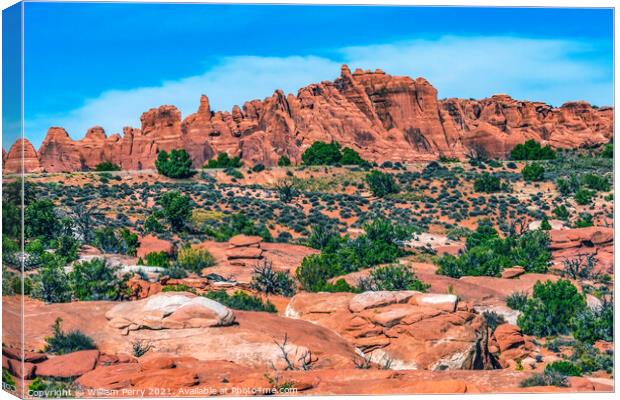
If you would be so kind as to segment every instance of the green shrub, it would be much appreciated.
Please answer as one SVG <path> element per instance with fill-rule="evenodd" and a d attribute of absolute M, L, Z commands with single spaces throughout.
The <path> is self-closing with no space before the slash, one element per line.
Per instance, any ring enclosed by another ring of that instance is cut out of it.
<path fill-rule="evenodd" d="M 74 297 L 82 301 L 93 300 L 118 300 L 123 289 L 122 281 L 117 278 L 116 275 L 118 268 L 113 268 L 103 259 L 96 258 L 89 261 L 85 261 L 74 264 L 72 271 L 67 275 L 71 286 Z"/>
<path fill-rule="evenodd" d="M 317 225 L 312 228 L 311 234 L 309 235 L 307 244 L 311 247 L 326 252 L 335 252 L 340 246 L 343 240 L 338 234 L 324 225 Z"/>
<path fill-rule="evenodd" d="M 225 173 L 235 179 L 243 179 L 244 177 L 243 173 L 237 169 L 230 167 L 229 167 L 224 170 Z"/>
<path fill-rule="evenodd" d="M 414 290 L 422 292 L 426 292 L 430 285 L 424 283 L 418 279 L 414 273 L 404 266 L 400 265 L 390 265 L 376 268 L 371 271 L 369 277 L 360 279 L 358 287 L 360 291 L 387 291 Z"/>
<path fill-rule="evenodd" d="M 179 191 L 168 191 L 162 195 L 158 203 L 163 209 L 163 214 L 174 230 L 181 230 L 185 225 L 187 220 L 191 216 L 192 206 L 190 198 L 181 194 Z"/>
<path fill-rule="evenodd" d="M 510 155 L 510 159 L 515 160 L 548 160 L 555 159 L 556 155 L 555 153 L 549 145 L 542 147 L 539 143 L 534 140 L 529 139 L 522 144 L 517 144 L 512 150 Z"/>
<path fill-rule="evenodd" d="M 576 192 L 580 188 L 581 184 L 579 180 L 576 175 L 572 174 L 567 178 L 561 178 L 557 179 L 556 184 L 557 189 L 563 196 L 567 196 L 571 194 Z"/>
<path fill-rule="evenodd" d="M 524 180 L 529 182 L 532 181 L 541 181 L 544 179 L 544 175 L 545 169 L 541 164 L 535 163 L 526 165 L 522 170 L 521 173 Z"/>
<path fill-rule="evenodd" d="M 42 266 L 38 269 L 37 274 L 33 276 L 32 297 L 37 298 L 49 303 L 58 303 L 71 301 L 71 289 L 64 268 L 65 262 L 63 258 L 46 252 L 42 257 Z"/>
<path fill-rule="evenodd" d="M 275 189 L 278 195 L 278 198 L 284 203 L 290 203 L 299 194 L 296 188 L 292 182 L 288 180 L 281 180 L 276 184 Z"/>
<path fill-rule="evenodd" d="M 593 218 L 592 214 L 586 213 L 581 213 L 579 219 L 575 221 L 575 227 L 578 228 L 589 227 L 594 225 Z"/>
<path fill-rule="evenodd" d="M 527 292 L 513 292 L 511 295 L 507 296 L 506 301 L 508 307 L 514 310 L 522 311 L 525 307 L 527 303 Z"/>
<path fill-rule="evenodd" d="M 206 234 L 214 238 L 215 241 L 222 242 L 229 240 L 233 236 L 240 234 L 260 236 L 264 241 L 272 241 L 272 237 L 270 232 L 264 224 L 255 224 L 247 215 L 240 213 L 228 215 L 223 218 L 223 219 L 215 221 L 209 221 L 208 226 L 205 226 L 204 230 Z"/>
<path fill-rule="evenodd" d="M 574 198 L 576 203 L 579 205 L 586 205 L 590 204 L 595 193 L 591 191 L 586 189 L 579 189 L 575 194 Z"/>
<path fill-rule="evenodd" d="M 265 170 L 265 168 L 264 164 L 259 164 L 261 163 L 257 164 L 252 167 L 252 171 L 255 172 L 260 172 L 264 170 Z"/>
<path fill-rule="evenodd" d="M 164 251 L 158 252 L 151 252 L 145 255 L 145 260 L 139 259 L 137 265 L 144 265 L 158 267 L 168 267 L 170 263 L 170 258 L 169 254 Z"/>
<path fill-rule="evenodd" d="M 345 165 L 363 165 L 367 163 L 366 161 L 362 159 L 358 153 L 349 147 L 345 147 L 342 151 L 342 156 L 340 160 L 340 164 Z"/>
<path fill-rule="evenodd" d="M 308 291 L 315 292 L 321 291 L 321 290 L 330 278 L 346 273 L 339 264 L 336 255 L 332 254 L 319 254 L 307 256 L 302 260 L 301 266 L 296 271 L 296 275 L 303 289 Z"/>
<path fill-rule="evenodd" d="M 522 312 L 517 321 L 519 326 L 525 334 L 543 337 L 570 333 L 572 325 L 573 317 L 586 308 L 586 303 L 583 295 L 579 293 L 576 287 L 567 280 L 560 279 L 556 282 L 548 281 L 544 283 L 538 282 L 534 285 L 533 292 L 533 296 L 529 298 Z"/>
<path fill-rule="evenodd" d="M 62 319 L 58 317 L 52 327 L 53 331 L 53 336 L 44 338 L 46 342 L 45 351 L 47 353 L 60 355 L 78 351 L 96 349 L 96 347 L 92 339 L 81 332 L 77 330 L 75 330 L 68 332 L 63 332 L 61 328 Z"/>
<path fill-rule="evenodd" d="M 239 157 L 235 156 L 235 157 L 230 158 L 227 153 L 219 152 L 217 158 L 209 160 L 207 164 L 203 168 L 213 169 L 214 168 L 238 168 L 242 167 L 242 163 Z"/>
<path fill-rule="evenodd" d="M 144 224 L 144 228 L 145 232 L 158 233 L 164 232 L 163 231 L 163 227 L 155 215 L 150 215 L 145 219 Z"/>
<path fill-rule="evenodd" d="M 610 185 L 608 180 L 604 177 L 603 177 L 590 173 L 581 176 L 581 184 L 589 189 L 596 191 L 601 191 L 606 192 L 610 190 Z"/>
<path fill-rule="evenodd" d="M 486 173 L 484 173 L 474 181 L 474 191 L 477 192 L 489 193 L 493 193 L 497 192 L 501 190 L 501 181 L 499 177 Z"/>
<path fill-rule="evenodd" d="M 4 368 L 2 368 L 2 379 L 3 387 L 4 389 L 7 385 L 9 390 L 16 390 L 16 384 L 14 379 L 10 374 L 8 370 Z"/>
<path fill-rule="evenodd" d="M 596 348 L 590 344 L 586 343 L 577 343 L 574 347 L 571 356 L 568 358 L 585 374 L 601 370 L 611 373 L 614 365 L 613 354 L 606 354 L 602 353 Z"/>
<path fill-rule="evenodd" d="M 373 195 L 379 197 L 383 197 L 389 194 L 398 193 L 399 191 L 398 185 L 396 184 L 392 175 L 375 170 L 366 175 L 365 179 Z"/>
<path fill-rule="evenodd" d="M 315 141 L 302 155 L 302 161 L 307 165 L 333 165 L 339 163 L 342 157 L 340 150 L 340 145 L 336 142 L 327 143 L 319 141 Z"/>
<path fill-rule="evenodd" d="M 602 156 L 600 157 L 609 158 L 613 158 L 614 154 L 613 144 L 609 143 L 611 144 L 606 144 L 600 154 Z"/>
<path fill-rule="evenodd" d="M 281 167 L 285 167 L 290 166 L 292 165 L 291 161 L 289 157 L 282 155 L 279 159 L 277 165 Z"/>
<path fill-rule="evenodd" d="M 179 252 L 177 256 L 177 265 L 182 269 L 200 274 L 203 269 L 215 265 L 216 261 L 214 256 L 206 249 L 196 249 L 189 247 L 184 247 Z"/>
<path fill-rule="evenodd" d="M 107 161 L 98 164 L 95 166 L 94 171 L 98 172 L 115 171 L 120 171 L 121 169 L 122 168 L 118 165 L 112 162 Z"/>
<path fill-rule="evenodd" d="M 559 219 L 565 221 L 569 219 L 570 215 L 569 211 L 568 210 L 565 205 L 561 205 L 557 207 L 551 212 Z"/>
<path fill-rule="evenodd" d="M 545 372 L 553 372 L 553 371 L 565 376 L 581 376 L 582 374 L 581 368 L 571 362 L 562 360 L 563 361 L 556 361 L 549 364 L 545 367 Z"/>
<path fill-rule="evenodd" d="M 293 296 L 295 292 L 295 283 L 287 271 L 277 271 L 273 270 L 272 263 L 265 260 L 254 268 L 251 284 L 252 289 L 267 294 L 281 295 L 287 297 Z"/>
<path fill-rule="evenodd" d="M 177 179 L 187 178 L 193 175 L 194 172 L 191 169 L 192 161 L 186 150 L 182 149 L 173 149 L 169 154 L 163 150 L 159 152 L 155 165 L 159 174 L 163 175 L 170 178 Z"/>
<path fill-rule="evenodd" d="M 506 321 L 504 317 L 494 311 L 484 311 L 482 314 L 483 317 L 488 328 L 489 327 L 490 328 L 492 332 L 494 332 L 498 326 L 506 323 Z"/>
<path fill-rule="evenodd" d="M 307 165 L 334 165 L 338 164 L 345 165 L 364 165 L 368 163 L 361 158 L 357 152 L 349 147 L 345 148 L 341 151 L 339 143 L 335 142 L 327 143 L 319 141 L 315 141 L 302 155 L 302 161 Z"/>
<path fill-rule="evenodd" d="M 225 291 L 211 291 L 206 294 L 207 298 L 214 300 L 226 306 L 236 310 L 257 311 L 275 313 L 278 311 L 270 301 L 263 302 L 259 297 L 252 296 L 242 291 L 237 291 L 232 295 L 227 294 Z"/>
<path fill-rule="evenodd" d="M 24 213 L 24 228 L 25 238 L 43 237 L 49 240 L 54 238 L 58 235 L 60 226 L 60 221 L 55 212 L 54 204 L 49 200 L 46 199 L 33 202 L 26 207 Z"/>
<path fill-rule="evenodd" d="M 543 374 L 535 373 L 529 377 L 520 382 L 520 387 L 548 386 L 568 387 L 569 385 L 567 378 L 563 375 L 559 373 L 554 371 L 550 371 Z"/>
<path fill-rule="evenodd" d="M 548 231 L 552 229 L 551 225 L 550 224 L 546 215 L 545 215 L 541 221 L 540 229 L 546 231 Z"/>
<path fill-rule="evenodd" d="M 545 231 L 528 231 L 517 237 L 500 238 L 496 230 L 488 220 L 482 220 L 475 231 L 466 238 L 466 249 L 460 256 L 446 255 L 440 258 L 437 262 L 438 266 L 437 273 L 455 278 L 463 276 L 499 276 L 504 268 L 520 264 L 528 272 L 543 272 L 547 270 L 551 254 L 549 250 L 549 237 Z"/>
<path fill-rule="evenodd" d="M 394 224 L 387 220 L 378 219 L 364 226 L 365 233 L 354 239 L 340 240 L 329 234 L 322 235 L 324 245 L 329 247 L 325 248 L 322 254 L 306 256 L 296 274 L 298 279 L 304 289 L 310 291 L 324 291 L 328 280 L 334 277 L 352 272 L 379 264 L 394 262 L 399 257 L 405 254 L 399 247 L 397 243 L 411 236 L 411 230 Z"/>
<path fill-rule="evenodd" d="M 72 236 L 66 235 L 60 235 L 55 242 L 55 253 L 59 256 L 64 258 L 66 262 L 70 262 L 78 259 L 78 253 L 80 246 L 79 241 Z"/>
<path fill-rule="evenodd" d="M 601 306 L 594 309 L 586 308 L 576 314 L 572 322 L 573 335 L 577 340 L 588 343 L 593 343 L 598 340 L 613 342 L 614 315 L 613 302 L 604 301 Z"/>
<path fill-rule="evenodd" d="M 95 230 L 94 246 L 106 253 L 112 253 L 125 254 L 135 256 L 139 242 L 138 236 L 125 228 L 116 231 L 111 227 L 107 226 Z"/>

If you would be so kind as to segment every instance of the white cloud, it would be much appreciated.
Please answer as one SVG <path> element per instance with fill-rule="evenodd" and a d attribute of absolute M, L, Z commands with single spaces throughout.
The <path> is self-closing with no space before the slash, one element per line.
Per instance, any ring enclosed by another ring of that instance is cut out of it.
<path fill-rule="evenodd" d="M 197 110 L 200 94 L 208 94 L 213 110 L 230 110 L 232 106 L 252 99 L 268 97 L 276 89 L 294 93 L 301 87 L 313 82 L 332 80 L 339 75 L 339 66 L 345 61 L 352 68 L 374 69 L 380 68 L 393 75 L 424 76 L 438 89 L 440 97 L 486 97 L 496 93 L 507 93 L 518 99 L 547 101 L 555 106 L 570 100 L 587 100 L 599 105 L 610 104 L 613 94 L 611 62 L 602 64 L 587 55 L 596 54 L 596 44 L 566 40 L 548 40 L 505 37 L 444 37 L 434 40 L 416 40 L 392 44 L 342 48 L 333 59 L 315 56 L 270 57 L 252 56 L 227 57 L 201 75 L 163 83 L 158 86 L 106 91 L 97 98 L 89 99 L 80 107 L 61 115 L 42 115 L 26 119 L 26 134 L 38 147 L 49 126 L 64 126 L 73 138 L 80 138 L 90 126 L 102 125 L 108 133 L 119 132 L 124 125 L 139 126 L 140 114 L 150 108 L 165 104 L 175 104 L 185 116 Z"/>

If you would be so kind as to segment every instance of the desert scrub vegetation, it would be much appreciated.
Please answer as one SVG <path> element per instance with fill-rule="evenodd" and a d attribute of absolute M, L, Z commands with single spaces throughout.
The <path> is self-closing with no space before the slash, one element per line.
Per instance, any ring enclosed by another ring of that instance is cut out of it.
<path fill-rule="evenodd" d="M 362 159 L 357 152 L 350 148 L 345 147 L 342 151 L 339 143 L 334 141 L 330 143 L 315 141 L 302 155 L 302 160 L 305 165 L 366 165 L 369 163 Z"/>
<path fill-rule="evenodd" d="M 113 162 L 106 161 L 96 165 L 93 171 L 97 172 L 101 172 L 120 171 L 121 167 Z"/>
<path fill-rule="evenodd" d="M 254 268 L 251 283 L 251 288 L 262 293 L 280 295 L 287 297 L 293 296 L 295 292 L 295 283 L 288 271 L 276 271 L 274 270 L 271 262 L 265 260 L 258 263 Z"/>
<path fill-rule="evenodd" d="M 242 163 L 240 158 L 236 156 L 231 158 L 227 153 L 220 152 L 215 159 L 211 159 L 202 167 L 206 169 L 223 168 L 241 168 L 243 164 Z"/>
<path fill-rule="evenodd" d="M 521 171 L 523 179 L 527 182 L 535 182 L 544 180 L 545 169 L 542 164 L 538 163 L 533 163 L 525 165 Z"/>
<path fill-rule="evenodd" d="M 566 376 L 556 371 L 545 371 L 543 374 L 535 373 L 520 382 L 520 387 L 548 386 L 567 387 L 569 386 L 569 384 Z"/>
<path fill-rule="evenodd" d="M 289 157 L 284 155 L 278 159 L 277 165 L 281 167 L 287 167 L 292 165 L 292 163 Z"/>
<path fill-rule="evenodd" d="M 587 307 L 585 298 L 570 281 L 561 279 L 556 282 L 549 281 L 536 283 L 533 288 L 533 295 L 527 301 L 522 310 L 522 314 L 518 318 L 517 323 L 524 333 L 540 337 L 570 334 L 575 328 L 575 316 L 585 311 Z"/>
<path fill-rule="evenodd" d="M 179 231 L 185 227 L 187 221 L 191 215 L 193 207 L 191 200 L 188 196 L 182 194 L 178 191 L 168 191 L 162 195 L 157 204 L 162 207 L 163 215 L 169 223 L 173 230 Z"/>
<path fill-rule="evenodd" d="M 527 272 L 543 272 L 547 270 L 551 255 L 549 248 L 549 238 L 547 233 L 541 230 L 527 231 L 520 235 L 516 234 L 504 238 L 500 237 L 497 231 L 489 220 L 481 220 L 475 232 L 469 235 L 466 240 L 466 249 L 460 256 L 446 255 L 440 258 L 437 262 L 439 267 L 436 273 L 456 278 L 463 276 L 499 276 L 504 268 L 516 265 L 523 266 Z"/>
<path fill-rule="evenodd" d="M 381 172 L 377 170 L 372 170 L 365 178 L 366 182 L 374 196 L 379 197 L 384 197 L 390 194 L 394 194 L 399 192 L 400 190 L 393 177 L 391 174 Z"/>
<path fill-rule="evenodd" d="M 246 214 L 238 213 L 228 215 L 211 219 L 205 219 L 202 223 L 202 231 L 208 236 L 219 242 L 225 242 L 235 235 L 242 234 L 254 236 L 259 236 L 265 241 L 271 242 L 273 239 L 270 232 L 264 224 L 258 224 L 251 219 Z"/>
<path fill-rule="evenodd" d="M 159 252 L 151 252 L 146 254 L 144 258 L 140 257 L 137 261 L 137 265 L 141 265 L 159 267 L 168 267 L 170 264 L 170 257 L 164 250 Z"/>
<path fill-rule="evenodd" d="M 405 266 L 401 265 L 389 265 L 372 269 L 368 277 L 359 279 L 358 288 L 360 292 L 369 291 L 389 291 L 412 290 L 423 292 L 427 291 L 430 285 L 424 283 L 416 277 L 415 273 Z"/>
<path fill-rule="evenodd" d="M 527 292 L 514 292 L 506 297 L 506 305 L 510 308 L 514 310 L 523 311 L 527 303 L 527 296 L 528 298 Z"/>
<path fill-rule="evenodd" d="M 517 144 L 512 150 L 510 154 L 510 160 L 517 160 L 521 161 L 526 160 L 551 160 L 556 158 L 556 154 L 554 150 L 548 145 L 542 147 L 539 143 L 534 140 L 528 140 L 522 144 Z"/>
<path fill-rule="evenodd" d="M 383 219 L 378 219 L 364 226 L 365 233 L 355 239 L 341 238 L 336 234 L 321 239 L 320 244 L 326 246 L 320 254 L 305 257 L 296 273 L 298 279 L 303 288 L 310 291 L 328 291 L 331 284 L 327 283 L 329 279 L 375 265 L 393 262 L 405 253 L 399 246 L 399 242 L 410 237 L 413 232 L 410 228 L 398 225 Z M 348 288 L 343 283 L 339 283 L 341 287 Z M 328 232 L 323 235 L 330 235 Z"/>
<path fill-rule="evenodd" d="M 68 275 L 69 284 L 74 298 L 84 301 L 91 300 L 116 300 L 120 298 L 125 286 L 124 281 L 116 277 L 118 269 L 110 266 L 108 262 L 103 259 L 96 258 L 89 261 L 78 262 L 73 265 L 72 270 Z"/>
<path fill-rule="evenodd" d="M 96 229 L 94 232 L 94 246 L 96 247 L 105 253 L 111 253 L 124 254 L 134 256 L 139 245 L 138 235 L 130 231 L 126 228 L 119 229 L 117 230 L 109 226 Z"/>
<path fill-rule="evenodd" d="M 261 298 L 247 294 L 246 292 L 241 291 L 237 291 L 230 295 L 225 291 L 211 291 L 206 294 L 205 297 L 218 302 L 232 309 L 250 311 L 259 311 L 272 313 L 276 313 L 277 311 L 274 305 L 268 300 L 264 302 Z"/>
<path fill-rule="evenodd" d="M 498 192 L 502 189 L 501 181 L 499 177 L 495 175 L 493 175 L 486 173 L 484 173 L 474 181 L 474 188 L 473 186 L 475 192 L 489 193 L 493 193 Z"/>
<path fill-rule="evenodd" d="M 44 350 L 47 353 L 60 355 L 78 351 L 96 349 L 96 347 L 92 339 L 78 330 L 73 330 L 68 332 L 64 332 L 61 325 L 62 319 L 58 317 L 52 327 L 53 332 L 52 336 L 45 338 L 46 344 Z"/>
<path fill-rule="evenodd" d="M 545 372 L 556 372 L 565 376 L 582 376 L 582 371 L 580 367 L 569 361 L 562 360 L 560 361 L 556 361 L 552 362 L 545 367 Z"/>
<path fill-rule="evenodd" d="M 179 250 L 176 261 L 176 266 L 184 270 L 200 274 L 203 269 L 215 265 L 216 261 L 214 256 L 209 251 L 205 249 L 194 248 L 186 246 Z"/>
<path fill-rule="evenodd" d="M 155 164 L 158 173 L 167 177 L 175 179 L 190 178 L 194 173 L 191 168 L 192 161 L 186 150 L 182 149 L 173 149 L 168 153 L 162 150 L 158 154 Z"/>

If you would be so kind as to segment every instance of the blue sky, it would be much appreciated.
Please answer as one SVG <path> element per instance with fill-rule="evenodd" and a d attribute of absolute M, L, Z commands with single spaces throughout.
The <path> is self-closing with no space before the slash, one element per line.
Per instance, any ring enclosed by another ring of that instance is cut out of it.
<path fill-rule="evenodd" d="M 296 93 L 297 88 L 313 82 L 337 78 L 341 63 L 366 69 L 381 68 L 394 75 L 424 76 L 439 90 L 439 97 L 486 97 L 496 93 L 507 93 L 516 98 L 545 101 L 557 106 L 568 100 L 586 100 L 598 105 L 611 105 L 613 100 L 613 15 L 610 9 L 424 8 L 418 7 L 269 6 L 147 4 L 27 3 L 25 7 L 25 134 L 38 147 L 49 126 L 64 126 L 73 138 L 81 138 L 89 126 L 102 125 L 108 134 L 121 131 L 124 125 L 139 126 L 140 113 L 164 103 L 177 105 L 185 116 L 197 109 L 200 94 L 208 94 L 213 109 L 227 110 L 250 99 L 267 97 L 277 88 Z"/>

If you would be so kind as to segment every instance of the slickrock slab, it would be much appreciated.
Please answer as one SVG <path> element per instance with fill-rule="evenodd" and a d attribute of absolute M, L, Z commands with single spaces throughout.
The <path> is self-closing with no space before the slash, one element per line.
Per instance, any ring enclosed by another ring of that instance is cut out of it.
<path fill-rule="evenodd" d="M 310 321 L 333 330 L 372 358 L 378 364 L 391 359 L 391 369 L 428 369 L 432 370 L 455 369 L 470 369 L 474 367 L 491 368 L 493 363 L 487 349 L 486 326 L 481 316 L 460 306 L 457 311 L 457 297 L 449 294 L 432 294 L 413 291 L 380 291 L 363 293 L 355 295 L 348 293 L 301 293 L 294 296 L 288 305 L 285 315 Z"/>
<path fill-rule="evenodd" d="M 250 236 L 241 234 L 234 236 L 229 240 L 229 244 L 234 247 L 242 247 L 249 246 L 258 245 L 262 242 L 262 238 L 258 236 Z"/>
<path fill-rule="evenodd" d="M 140 239 L 140 243 L 137 249 L 137 257 L 144 257 L 148 254 L 154 252 L 164 252 L 170 254 L 172 253 L 174 248 L 173 244 L 169 241 L 158 238 L 152 235 L 146 235 Z"/>
<path fill-rule="evenodd" d="M 522 267 L 518 266 L 508 268 L 504 269 L 501 273 L 501 278 L 508 279 L 512 279 L 520 276 L 524 274 L 526 270 Z"/>
<path fill-rule="evenodd" d="M 229 260 L 240 259 L 260 259 L 263 253 L 262 249 L 254 247 L 235 247 L 226 251 L 226 255 Z"/>
<path fill-rule="evenodd" d="M 95 368 L 99 355 L 99 350 L 84 350 L 58 356 L 56 356 L 36 365 L 36 375 L 38 376 L 52 378 L 68 378 L 80 376 L 89 371 Z"/>

